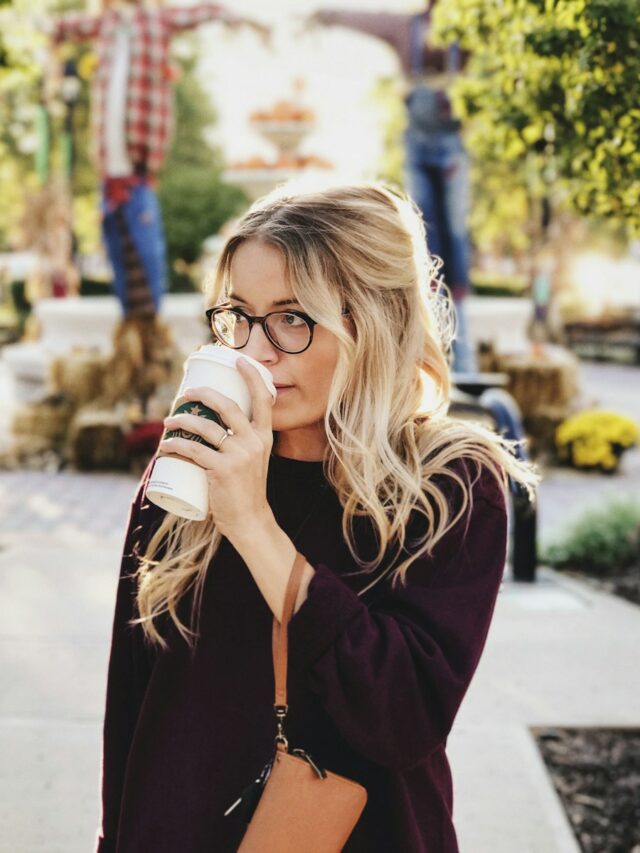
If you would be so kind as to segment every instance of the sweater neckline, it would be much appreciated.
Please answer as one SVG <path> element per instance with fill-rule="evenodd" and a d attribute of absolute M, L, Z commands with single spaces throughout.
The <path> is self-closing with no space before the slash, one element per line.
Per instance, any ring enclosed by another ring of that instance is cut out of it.
<path fill-rule="evenodd" d="M 312 478 L 316 478 L 320 479 L 324 478 L 324 464 L 323 460 L 300 460 L 278 455 L 272 452 L 270 455 L 270 465 L 273 470 L 286 476 L 299 477 L 308 479 Z"/>

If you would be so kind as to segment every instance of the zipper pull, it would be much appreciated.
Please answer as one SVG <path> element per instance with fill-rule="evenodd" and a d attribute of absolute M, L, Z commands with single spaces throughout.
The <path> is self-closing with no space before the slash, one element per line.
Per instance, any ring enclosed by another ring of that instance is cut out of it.
<path fill-rule="evenodd" d="M 324 779 L 328 777 L 325 769 L 319 767 L 314 761 L 311 756 L 302 749 L 298 748 L 292 751 L 293 754 L 297 755 L 307 761 L 316 773 L 320 779 Z"/>

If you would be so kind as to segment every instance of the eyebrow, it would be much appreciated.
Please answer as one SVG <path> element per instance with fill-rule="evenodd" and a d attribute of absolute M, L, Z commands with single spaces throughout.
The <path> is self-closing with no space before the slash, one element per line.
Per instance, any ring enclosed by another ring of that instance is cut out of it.
<path fill-rule="evenodd" d="M 299 305 L 300 304 L 297 300 L 293 299 L 282 299 L 271 303 L 271 306 L 282 306 L 295 304 Z M 246 305 L 250 304 L 247 300 L 236 294 L 228 293 L 228 298 L 244 303 Z"/>

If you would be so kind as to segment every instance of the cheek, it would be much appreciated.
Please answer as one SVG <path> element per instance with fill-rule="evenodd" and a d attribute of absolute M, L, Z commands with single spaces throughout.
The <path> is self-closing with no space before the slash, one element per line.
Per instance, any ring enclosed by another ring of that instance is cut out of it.
<path fill-rule="evenodd" d="M 309 351 L 309 357 L 301 366 L 301 386 L 308 397 L 315 400 L 321 397 L 326 402 L 334 373 L 338 357 L 337 341 L 322 328 L 316 341 L 315 337 L 313 344 Z"/>
<path fill-rule="evenodd" d="M 308 351 L 299 356 L 299 361 L 292 365 L 287 374 L 296 385 L 295 401 L 298 406 L 303 406 L 310 413 L 321 419 L 326 408 L 330 388 L 338 357 L 337 343 L 332 335 L 322 330 L 327 336 L 319 335 L 315 337 L 312 345 Z M 295 402 L 292 395 L 291 406 Z"/>

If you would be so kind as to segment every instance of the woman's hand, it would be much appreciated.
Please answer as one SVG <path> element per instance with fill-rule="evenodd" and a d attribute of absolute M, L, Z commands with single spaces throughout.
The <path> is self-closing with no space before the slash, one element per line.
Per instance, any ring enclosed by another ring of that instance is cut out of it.
<path fill-rule="evenodd" d="M 239 358 L 236 367 L 249 386 L 252 398 L 252 421 L 248 419 L 234 401 L 213 389 L 205 387 L 186 389 L 182 395 L 185 400 L 199 401 L 219 414 L 230 431 L 228 438 L 224 438 L 225 429 L 213 421 L 192 414 L 182 414 L 164 419 L 168 430 L 182 429 L 199 435 L 219 451 L 192 440 L 176 437 L 161 441 L 158 450 L 160 455 L 177 455 L 195 463 L 206 471 L 209 487 L 209 509 L 220 532 L 234 544 L 234 539 L 246 539 L 247 529 L 258 529 L 268 521 L 275 522 L 266 494 L 266 487 L 269 458 L 273 442 L 272 425 L 272 408 L 274 400 L 258 371 L 245 359 Z"/>

